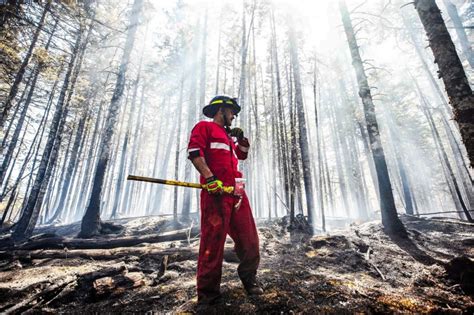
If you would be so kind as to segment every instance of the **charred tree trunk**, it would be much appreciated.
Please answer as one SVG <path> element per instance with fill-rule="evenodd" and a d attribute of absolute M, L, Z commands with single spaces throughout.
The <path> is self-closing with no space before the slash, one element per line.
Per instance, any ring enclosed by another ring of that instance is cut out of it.
<path fill-rule="evenodd" d="M 410 27 L 410 23 L 405 15 L 402 15 L 405 27 L 409 30 L 410 37 L 422 65 L 424 71 L 430 83 L 434 95 L 436 95 L 443 106 L 444 109 L 439 112 L 443 116 L 443 120 L 446 121 L 451 112 L 451 110 L 439 85 L 429 68 L 423 54 L 422 48 L 416 37 L 412 27 Z M 464 152 L 458 139 L 457 134 L 459 131 L 455 125 L 451 119 L 448 124 L 445 124 L 445 128 L 449 138 L 450 138 L 450 145 L 454 155 L 456 163 L 461 165 L 464 170 L 459 173 L 465 173 L 469 178 L 472 186 L 472 178 L 469 172 L 464 156 Z M 456 138 L 454 134 L 456 131 Z"/>
<path fill-rule="evenodd" d="M 321 227 L 323 232 L 326 232 L 325 212 L 325 208 L 323 196 L 324 195 L 323 184 L 324 177 L 323 174 L 323 163 L 321 145 L 320 115 L 318 100 L 318 90 L 317 59 L 315 55 L 313 74 L 313 95 L 315 115 L 315 125 L 317 153 L 317 165 L 318 169 L 317 173 L 318 177 L 318 188 L 319 188 L 317 193 L 319 206 L 321 214 Z"/>
<path fill-rule="evenodd" d="M 305 190 L 306 203 L 307 207 L 308 220 L 313 226 L 313 217 L 315 212 L 314 205 L 314 197 L 312 179 L 311 161 L 310 160 L 309 145 L 303 99 L 299 64 L 299 60 L 295 35 L 293 28 L 291 25 L 290 32 L 290 51 L 293 67 L 293 72 L 295 87 L 295 98 L 297 110 L 299 133 L 299 142 L 303 172 L 303 179 Z"/>
<path fill-rule="evenodd" d="M 296 201 L 295 196 L 297 192 L 296 187 L 296 178 L 295 170 L 299 167 L 298 162 L 298 156 L 297 139 L 295 121 L 294 104 L 293 91 L 293 83 L 292 76 L 290 73 L 292 67 L 287 67 L 288 96 L 289 104 L 290 135 L 290 149 L 289 153 L 290 162 L 289 166 L 292 171 L 289 178 L 289 197 L 290 219 L 290 228 L 293 228 L 295 221 L 295 207 Z"/>
<path fill-rule="evenodd" d="M 380 196 L 380 204 L 382 216 L 382 223 L 387 232 L 396 234 L 402 236 L 406 236 L 406 231 L 398 216 L 394 200 L 392 189 L 385 157 L 380 137 L 379 130 L 371 94 L 360 53 L 347 6 L 344 0 L 339 0 L 339 6 L 346 35 L 359 87 L 359 95 L 364 106 L 364 111 L 371 148 L 377 174 Z"/>
<path fill-rule="evenodd" d="M 94 175 L 94 179 L 91 196 L 88 203 L 85 214 L 82 220 L 80 237 L 90 237 L 99 234 L 101 230 L 100 212 L 101 210 L 101 197 L 104 179 L 111 153 L 112 139 L 114 132 L 121 101 L 124 89 L 127 69 L 134 43 L 139 21 L 139 17 L 143 4 L 143 0 L 135 0 L 130 15 L 130 20 L 123 54 L 114 91 L 108 111 L 106 121 L 103 137 L 99 149 L 99 158 Z"/>
<path fill-rule="evenodd" d="M 286 204 L 289 204 L 289 197 L 290 193 L 289 184 L 289 163 L 288 156 L 289 148 L 287 138 L 287 134 L 286 125 L 284 117 L 282 90 L 279 61 L 278 56 L 275 21 L 273 9 L 271 12 L 272 41 L 274 69 L 276 88 L 277 114 L 276 129 L 277 141 L 278 145 L 277 149 L 279 154 L 281 153 L 280 165 L 283 175 L 283 181 L 284 195 Z"/>
<path fill-rule="evenodd" d="M 474 96 L 468 81 L 461 62 L 457 54 L 456 50 L 442 18 L 441 13 L 434 0 L 415 0 L 414 4 L 427 35 L 429 43 L 439 69 L 439 75 L 443 80 L 453 111 L 454 117 L 459 127 L 461 135 L 467 151 L 471 166 L 474 167 Z"/>

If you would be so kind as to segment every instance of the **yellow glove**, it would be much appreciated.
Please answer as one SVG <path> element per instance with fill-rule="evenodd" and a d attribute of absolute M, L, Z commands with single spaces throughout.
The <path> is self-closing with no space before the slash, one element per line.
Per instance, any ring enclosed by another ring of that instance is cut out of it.
<path fill-rule="evenodd" d="M 222 194 L 223 190 L 224 192 L 224 187 L 222 181 L 220 181 L 216 176 L 212 176 L 206 179 L 206 190 L 207 190 L 209 194 Z"/>

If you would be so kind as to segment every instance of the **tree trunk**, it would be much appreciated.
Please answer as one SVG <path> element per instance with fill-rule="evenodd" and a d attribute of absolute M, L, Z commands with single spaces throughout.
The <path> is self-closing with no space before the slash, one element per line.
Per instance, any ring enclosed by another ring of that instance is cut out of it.
<path fill-rule="evenodd" d="M 92 193 L 87 206 L 85 214 L 82 220 L 80 236 L 86 238 L 99 234 L 101 229 L 100 215 L 101 207 L 101 197 L 104 179 L 111 153 L 112 139 L 114 133 L 121 101 L 124 89 L 127 69 L 134 43 L 139 20 L 140 13 L 143 5 L 143 0 L 135 0 L 130 15 L 130 21 L 126 40 L 115 87 L 107 115 L 105 128 L 99 149 L 99 159 L 96 168 L 93 182 Z"/>
<path fill-rule="evenodd" d="M 321 228 L 323 232 L 326 232 L 325 212 L 325 208 L 323 196 L 324 195 L 323 184 L 324 177 L 323 174 L 323 162 L 321 146 L 321 138 L 320 115 L 318 99 L 318 88 L 319 90 L 318 81 L 318 76 L 317 59 L 315 54 L 314 62 L 313 75 L 313 94 L 315 117 L 315 126 L 317 153 L 317 170 L 318 190 L 317 195 L 319 206 L 321 214 Z"/>
<path fill-rule="evenodd" d="M 277 115 L 276 129 L 277 141 L 278 145 L 277 150 L 280 155 L 281 153 L 281 159 L 279 159 L 281 169 L 283 173 L 283 184 L 285 200 L 286 204 L 289 204 L 289 197 L 290 193 L 289 184 L 289 160 L 287 156 L 289 149 L 287 138 L 288 132 L 287 134 L 286 125 L 284 117 L 282 90 L 277 46 L 276 29 L 273 9 L 271 12 L 272 40 L 274 68 L 276 87 Z"/>
<path fill-rule="evenodd" d="M 59 194 L 59 198 L 58 205 L 55 207 L 54 214 L 50 221 L 54 221 L 61 213 L 65 205 L 66 198 L 70 189 L 73 172 L 78 162 L 78 156 L 79 150 L 83 136 L 84 131 L 86 122 L 88 115 L 88 102 L 83 110 L 82 114 L 79 120 L 71 152 L 71 156 L 68 161 L 63 161 L 68 163 L 65 172 L 64 180 L 59 181 L 62 185 Z M 79 61 L 77 67 L 75 71 L 75 78 L 71 88 L 74 88 L 76 79 L 77 79 L 82 61 L 92 31 L 93 25 L 93 21 L 89 27 L 88 32 L 85 39 L 81 45 L 80 50 L 80 54 Z M 73 91 L 71 90 L 68 98 L 70 99 L 72 95 Z M 70 102 L 68 101 L 66 105 Z M 72 130 L 71 133 L 72 136 Z"/>
<path fill-rule="evenodd" d="M 180 92 L 178 102 L 179 107 L 177 116 L 178 118 L 178 124 L 176 128 L 177 129 L 176 134 L 176 140 L 175 163 L 174 178 L 177 179 L 179 178 L 179 160 L 181 133 L 182 123 L 182 110 L 184 83 L 184 75 L 182 75 L 180 82 Z M 178 186 L 174 187 L 173 210 L 173 215 L 174 221 L 178 221 Z"/>
<path fill-rule="evenodd" d="M 293 72 L 295 87 L 295 98 L 297 110 L 299 133 L 299 143 L 301 154 L 301 159 L 303 170 L 303 180 L 305 188 L 305 193 L 307 209 L 308 219 L 311 225 L 314 225 L 313 217 L 315 212 L 314 205 L 314 196 L 313 191 L 312 176 L 309 147 L 309 143 L 308 139 L 305 114 L 303 100 L 301 81 L 298 54 L 296 40 L 292 24 L 290 27 L 290 51 L 293 67 Z"/>
<path fill-rule="evenodd" d="M 416 37 L 412 27 L 411 28 L 407 16 L 402 15 L 405 27 L 409 30 L 410 37 L 422 65 L 422 67 L 430 83 L 434 95 L 436 95 L 443 106 L 444 110 L 440 110 L 440 113 L 443 117 L 443 121 L 446 121 L 448 116 L 451 115 L 451 109 L 448 104 L 443 93 L 434 77 L 425 60 L 422 49 L 419 42 Z M 448 124 L 444 126 L 448 134 L 448 138 L 450 138 L 450 145 L 452 150 L 457 164 L 461 164 L 472 185 L 472 178 L 468 169 L 464 156 L 465 154 L 460 145 L 460 138 L 457 137 L 459 131 L 451 119 Z M 453 135 L 456 131 L 456 137 Z M 460 170 L 460 174 L 464 172 Z"/>
<path fill-rule="evenodd" d="M 129 171 L 130 174 L 133 174 L 135 171 L 137 163 L 137 158 L 138 146 L 140 143 L 141 136 L 143 128 L 143 124 L 138 122 L 143 122 L 143 116 L 145 97 L 145 86 L 146 85 L 142 84 L 140 101 L 139 106 L 137 121 L 135 125 L 133 136 L 133 144 L 131 152 L 131 159 Z M 125 209 L 127 210 L 132 208 L 133 193 L 135 186 L 133 181 L 127 183 L 125 194 L 125 200 L 127 201 Z"/>
<path fill-rule="evenodd" d="M 402 236 L 406 236 L 406 231 L 398 216 L 396 208 L 384 153 L 380 137 L 379 130 L 371 94 L 359 49 L 345 0 L 340 0 L 339 5 L 346 35 L 359 87 L 359 95 L 364 106 L 364 111 L 371 148 L 377 174 L 377 179 L 379 186 L 381 214 L 382 214 L 382 223 L 387 232 L 396 234 Z"/>
<path fill-rule="evenodd" d="M 196 68 L 191 69 L 190 79 L 190 83 L 189 92 L 190 92 L 189 99 L 189 103 L 187 125 L 187 134 L 190 134 L 193 125 L 197 116 L 196 113 L 196 100 L 197 78 L 197 72 Z M 191 192 L 189 189 L 184 191 L 182 211 L 183 216 L 183 220 L 186 221 L 189 219 L 189 214 L 191 210 Z M 184 177 L 186 181 L 190 181 L 192 177 L 191 170 L 191 163 L 185 163 L 185 172 Z M 198 43 L 196 38 L 193 44 L 193 50 L 196 51 L 198 50 Z"/>
<path fill-rule="evenodd" d="M 474 96 L 468 81 L 461 62 L 457 54 L 456 50 L 442 18 L 440 11 L 434 0 L 415 0 L 414 4 L 427 35 L 429 43 L 439 69 L 439 75 L 443 81 L 453 110 L 454 118 L 458 124 L 463 141 L 466 147 L 471 167 L 474 167 Z"/>
<path fill-rule="evenodd" d="M 78 192 L 80 186 L 88 184 L 80 181 L 81 174 L 84 167 L 84 163 L 82 163 L 84 150 L 88 142 L 89 138 L 89 127 L 86 127 L 84 132 L 82 133 L 78 151 L 77 156 L 77 160 L 73 169 L 71 178 L 71 182 L 68 188 L 68 193 L 64 204 L 65 212 L 61 210 L 61 218 L 63 222 L 71 222 L 70 218 L 74 215 L 75 208 L 73 208 L 72 197 L 74 196 L 73 192 Z M 86 121 L 86 125 L 89 125 L 90 118 L 87 114 Z"/>
<path fill-rule="evenodd" d="M 69 159 L 65 173 L 65 177 L 62 182 L 62 186 L 59 192 L 58 204 L 54 211 L 54 214 L 49 221 L 50 222 L 54 221 L 61 213 L 63 210 L 70 186 L 73 172 L 78 160 L 78 152 L 85 126 L 87 111 L 88 110 L 84 110 L 77 127 L 76 134 L 74 139 L 74 143 L 71 152 L 71 156 Z"/>
<path fill-rule="evenodd" d="M 291 67 L 287 67 L 288 87 L 289 112 L 290 128 L 290 149 L 289 156 L 290 162 L 289 167 L 292 171 L 289 176 L 289 197 L 290 219 L 290 228 L 293 228 L 295 221 L 295 208 L 296 200 L 295 202 L 296 188 L 296 180 L 300 180 L 295 178 L 296 177 L 295 170 L 299 167 L 298 160 L 297 136 L 296 134 L 297 130 L 295 124 L 296 120 L 294 110 L 293 84 L 292 75 L 290 74 L 291 70 Z"/>

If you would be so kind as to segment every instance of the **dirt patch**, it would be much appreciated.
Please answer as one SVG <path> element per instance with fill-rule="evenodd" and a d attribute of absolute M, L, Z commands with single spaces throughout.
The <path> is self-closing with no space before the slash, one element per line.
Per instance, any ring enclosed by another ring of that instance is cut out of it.
<path fill-rule="evenodd" d="M 232 242 L 227 243 L 222 279 L 223 300 L 207 312 L 211 314 L 294 313 L 320 313 L 345 314 L 357 312 L 372 313 L 433 313 L 468 314 L 474 312 L 474 304 L 472 287 L 474 270 L 472 243 L 474 236 L 474 225 L 452 220 L 402 218 L 409 232 L 409 239 L 391 238 L 384 234 L 380 224 L 374 222 L 356 226 L 346 231 L 311 237 L 286 232 L 277 222 L 267 223 L 259 228 L 262 258 L 258 276 L 266 293 L 258 297 L 247 297 L 236 272 L 238 261 L 232 251 Z M 101 251 L 84 249 L 72 258 L 68 257 L 60 249 L 12 252 L 6 251 L 0 253 L 0 301 L 0 313 L 19 313 L 27 311 L 60 313 L 101 312 L 113 313 L 132 312 L 168 312 L 173 313 L 196 312 L 195 278 L 198 238 L 180 241 L 140 245 Z M 141 235 L 173 226 L 169 221 L 143 219 L 133 219 L 133 224 L 122 223 L 126 228 L 121 232 L 123 236 Z M 62 227 L 62 236 L 68 236 L 67 228 Z"/>

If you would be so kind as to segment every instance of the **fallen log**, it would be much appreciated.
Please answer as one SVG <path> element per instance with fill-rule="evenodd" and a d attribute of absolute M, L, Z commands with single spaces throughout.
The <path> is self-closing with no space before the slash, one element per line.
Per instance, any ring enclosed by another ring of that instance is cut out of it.
<path fill-rule="evenodd" d="M 183 240 L 187 240 L 191 237 L 196 237 L 200 232 L 198 226 L 191 229 L 185 229 L 164 233 L 160 235 L 151 235 L 127 237 L 111 238 L 86 239 L 57 237 L 49 237 L 31 241 L 22 244 L 10 246 L 10 245 L 0 247 L 0 249 L 17 250 L 53 249 L 61 249 L 65 248 L 72 249 L 108 249 L 122 247 L 134 246 L 145 243 L 156 243 Z"/>
<path fill-rule="evenodd" d="M 6 257 L 10 260 L 15 261 L 21 260 L 46 259 L 68 259 L 79 258 L 99 260 L 115 260 L 123 257 L 136 256 L 153 256 L 162 260 L 162 265 L 168 265 L 169 263 L 187 260 L 197 259 L 198 255 L 198 248 L 189 247 L 173 248 L 165 249 L 157 247 L 122 247 L 124 248 L 106 249 L 86 249 L 68 250 L 60 249 L 38 250 L 19 250 L 4 252 L 0 251 L 0 257 Z M 224 261 L 236 263 L 240 261 L 231 246 L 226 246 L 224 252 Z"/>
<path fill-rule="evenodd" d="M 195 258 L 197 257 L 197 249 L 191 248 L 176 248 L 166 249 L 153 247 L 151 248 L 146 247 L 142 248 L 138 247 L 108 249 L 104 250 L 100 249 L 62 250 L 64 249 L 36 250 L 17 250 L 10 252 L 0 252 L 0 256 L 12 259 L 62 259 L 83 258 L 87 259 L 91 258 L 97 260 L 112 260 L 129 256 L 142 256 L 146 255 L 162 257 L 166 255 L 173 257 L 174 261 L 177 259 L 183 260 Z"/>

